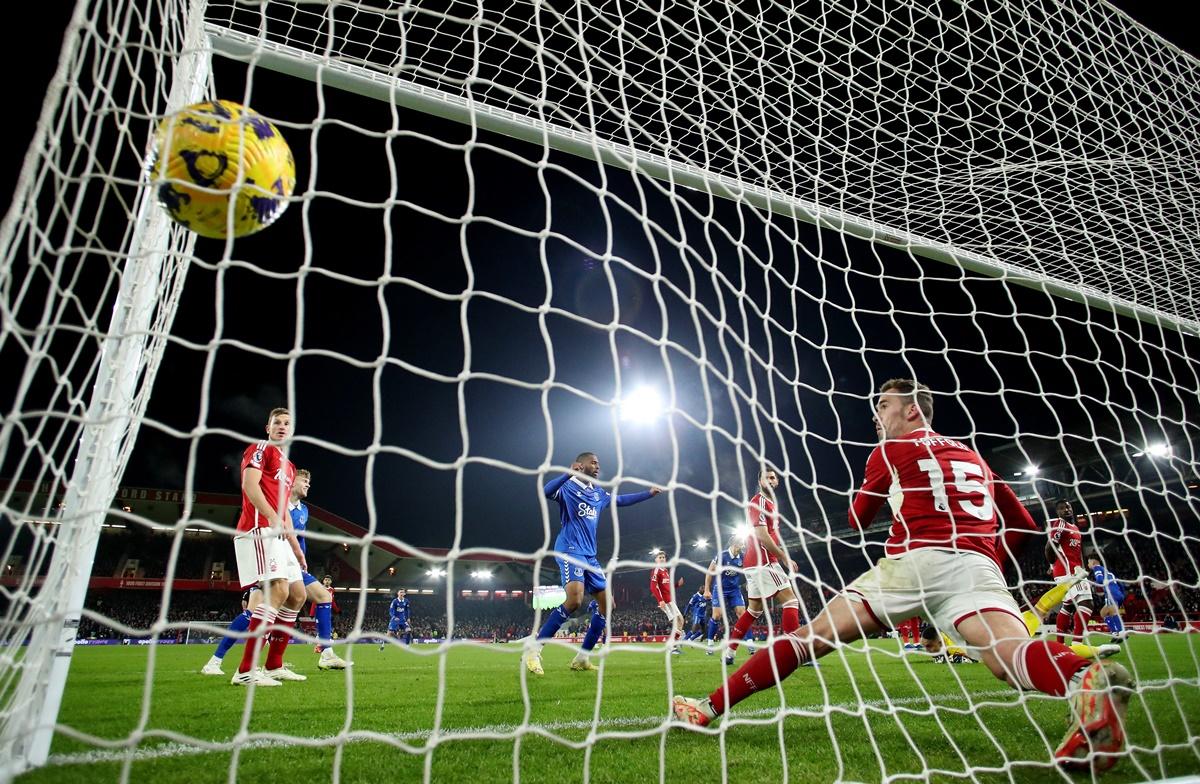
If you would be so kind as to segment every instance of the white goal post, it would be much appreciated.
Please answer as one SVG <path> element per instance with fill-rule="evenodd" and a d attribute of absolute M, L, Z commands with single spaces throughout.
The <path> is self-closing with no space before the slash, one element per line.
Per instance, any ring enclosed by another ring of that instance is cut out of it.
<path fill-rule="evenodd" d="M 99 538 L 143 426 L 179 440 L 185 495 L 196 492 L 201 439 L 262 437 L 219 418 L 208 386 L 222 357 L 242 353 L 279 361 L 288 405 L 299 402 L 298 363 L 332 360 L 345 372 L 371 372 L 366 445 L 326 433 L 301 442 L 315 453 L 365 461 L 363 487 L 373 487 L 376 459 L 404 459 L 426 473 L 451 476 L 442 566 L 481 550 L 550 564 L 558 511 L 541 506 L 545 540 L 527 547 L 485 540 L 471 527 L 468 470 L 500 469 L 532 486 L 569 466 L 575 437 L 552 393 L 585 405 L 614 453 L 606 478 L 670 486 L 666 535 L 614 520 L 606 570 L 649 566 L 645 545 L 669 546 L 672 569 L 707 569 L 686 540 L 698 532 L 724 542 L 731 508 L 743 509 L 760 463 L 779 466 L 786 526 L 814 597 L 848 584 L 847 553 L 866 558 L 878 544 L 848 531 L 844 507 L 862 473 L 863 413 L 879 383 L 895 373 L 944 381 L 945 418 L 1002 464 L 1036 517 L 1057 494 L 1080 498 L 1095 548 L 1129 564 L 1146 594 L 1147 631 L 1160 629 L 1164 606 L 1187 605 L 1197 591 L 1197 513 L 1200 298 L 1196 288 L 1200 65 L 1105 3 L 1059 2 L 1015 9 L 998 0 L 957 5 L 869 2 L 863 11 L 825 0 L 810 7 L 715 2 L 629 3 L 402 3 L 385 0 L 79 0 L 13 201 L 0 226 L 0 355 L 11 377 L 0 388 L 0 510 L 9 528 L 1 566 L 21 561 L 0 587 L 0 781 L 48 761 Z M 289 231 L 301 253 L 287 269 L 262 245 L 238 242 L 198 249 L 195 236 L 173 224 L 142 177 L 146 147 L 160 118 L 236 84 L 230 99 L 254 105 L 265 84 L 301 84 L 316 113 L 276 118 L 300 163 L 292 224 L 269 228 L 258 243 Z M 472 451 L 465 385 L 480 380 L 539 397 L 533 423 L 546 431 L 544 455 L 512 457 Z M 452 455 L 384 433 L 384 372 L 454 391 L 461 407 L 448 421 L 463 450 Z M 327 282 L 367 291 L 381 303 L 366 357 L 308 342 L 318 317 L 304 292 Z M 410 295 L 461 310 L 462 367 L 427 366 L 396 348 L 402 322 L 386 299 Z M 223 303 L 248 282 L 295 285 L 296 316 L 284 345 L 240 332 Z M 467 202 L 449 207 L 405 184 L 391 145 L 407 144 L 461 161 Z M 666 387 L 667 433 L 654 451 L 622 429 L 620 406 L 638 379 L 638 355 Z M 341 270 L 326 244 L 343 226 L 311 215 L 326 205 L 370 216 L 383 266 L 362 275 Z M 458 232 L 438 251 L 462 266 L 462 290 L 444 290 L 406 269 L 395 238 L 416 226 Z M 157 375 L 171 345 L 205 367 L 189 430 L 147 412 L 153 396 L 174 394 Z M 470 310 L 484 305 L 536 322 L 519 361 L 492 367 Z M 477 154 L 503 161 L 546 198 L 526 215 L 489 214 Z M 507 290 L 469 231 L 495 229 L 528 252 L 538 292 Z M 347 164 L 320 141 L 335 132 L 383 149 L 345 194 L 326 189 L 328 171 Z M 189 333 L 174 323 L 192 264 L 215 283 L 215 324 Z M 551 319 L 596 332 L 605 382 L 579 381 Z M 409 548 L 416 531 L 393 529 L 368 496 L 368 542 Z M 341 92 L 374 100 L 386 119 L 360 120 L 328 98 Z M 463 139 L 403 126 L 401 110 L 459 124 Z M 567 257 L 595 275 L 591 300 L 560 276 Z M 1044 586 L 1045 576 L 1014 557 L 1015 592 Z M 150 633 L 177 628 L 168 586 Z M 1195 674 L 1168 671 L 1159 689 L 1195 690 Z M 588 208 L 551 206 L 568 187 Z M 358 606 L 353 635 L 366 635 L 365 599 Z M 179 540 L 167 556 L 167 587 L 179 561 Z M 193 506 L 184 502 L 174 535 L 181 538 Z M 16 500 L 20 481 L 49 489 Z M 1195 745 L 1195 734 L 1150 748 Z M 359 590 L 376 577 L 359 568 Z"/>

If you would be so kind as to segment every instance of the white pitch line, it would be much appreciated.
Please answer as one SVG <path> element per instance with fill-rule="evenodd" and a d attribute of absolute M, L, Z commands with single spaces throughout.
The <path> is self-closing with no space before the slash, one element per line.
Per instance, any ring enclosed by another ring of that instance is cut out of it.
<path fill-rule="evenodd" d="M 570 730 L 596 730 L 595 740 L 605 739 L 600 728 L 621 728 L 679 726 L 666 716 L 639 716 L 604 719 L 597 721 L 567 721 L 536 724 L 499 724 L 476 727 L 439 730 L 436 734 L 431 730 L 387 734 L 363 732 L 317 738 L 299 738 L 294 741 L 279 739 L 253 739 L 237 744 L 230 742 L 215 742 L 205 745 L 171 742 L 144 748 L 120 750 L 115 749 L 52 755 L 44 765 L 57 766 L 131 761 L 136 762 L 175 757 L 227 752 L 239 747 L 243 750 L 290 747 L 323 747 L 362 742 L 404 743 L 434 739 L 439 743 L 446 740 L 492 740 L 499 736 L 512 736 L 534 732 L 553 733 Z M 935 702 L 967 702 L 1003 697 L 1016 697 L 1020 694 L 1011 688 L 970 693 L 935 694 L 837 703 L 816 703 L 800 706 L 734 711 L 727 715 L 724 726 L 732 720 L 751 720 L 780 716 L 821 716 L 832 709 L 853 714 L 868 710 L 917 705 L 939 707 Z M 1200 681 L 1185 679 L 1144 681 L 1139 687 L 1151 688 L 1168 684 L 1190 686 L 1200 685 Z"/>

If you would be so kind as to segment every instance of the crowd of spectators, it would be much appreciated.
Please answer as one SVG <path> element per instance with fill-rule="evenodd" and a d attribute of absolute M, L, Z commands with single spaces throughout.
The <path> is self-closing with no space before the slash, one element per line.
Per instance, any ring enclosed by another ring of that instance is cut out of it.
<path fill-rule="evenodd" d="M 1105 566 L 1124 584 L 1127 597 L 1123 612 L 1127 621 L 1164 625 L 1200 619 L 1200 588 L 1194 551 L 1160 535 L 1132 533 L 1124 536 L 1085 536 L 1085 553 L 1098 552 Z M 416 639 L 441 639 L 449 629 L 453 638 L 517 640 L 534 632 L 535 612 L 522 598 L 460 597 L 453 602 L 453 627 L 444 595 L 412 595 L 411 629 Z M 159 591 L 107 589 L 88 592 L 87 609 L 116 623 L 84 615 L 79 631 L 80 638 L 138 636 L 158 621 L 163 597 Z M 239 594 L 230 592 L 178 591 L 172 593 L 165 621 L 176 625 L 202 621 L 220 624 L 229 621 L 240 609 Z M 359 634 L 385 633 L 388 623 L 388 606 L 393 595 L 385 592 L 367 594 L 361 624 L 357 613 L 363 594 L 339 592 L 333 631 L 342 639 L 359 630 Z M 1020 607 L 1030 606 L 1052 584 L 1043 550 L 1036 539 L 1007 563 L 1007 577 Z M 636 637 L 668 634 L 671 623 L 648 595 L 619 603 L 610 620 L 609 635 Z M 804 619 L 818 613 L 834 590 L 829 586 L 814 586 L 810 580 L 799 580 Z M 564 628 L 568 634 L 583 634 L 589 615 L 582 607 Z M 677 603 L 683 609 L 697 586 L 687 586 L 678 590 Z M 755 630 L 759 637 L 766 631 L 765 619 Z"/>
<path fill-rule="evenodd" d="M 1191 549 L 1179 546 L 1179 542 L 1162 536 L 1134 532 L 1122 537 L 1099 535 L 1092 540 L 1085 534 L 1084 557 L 1096 553 L 1105 567 L 1125 587 L 1126 599 L 1122 610 L 1126 622 L 1143 623 L 1161 623 L 1169 614 L 1177 621 L 1184 619 L 1200 619 L 1200 587 L 1197 574 L 1197 558 Z M 1018 604 L 1023 607 L 1031 606 L 1052 584 L 1043 548 L 1035 543 L 1025 548 L 1008 567 L 1007 576 Z M 1101 598 L 1097 590 L 1096 597 L 1098 604 Z"/>

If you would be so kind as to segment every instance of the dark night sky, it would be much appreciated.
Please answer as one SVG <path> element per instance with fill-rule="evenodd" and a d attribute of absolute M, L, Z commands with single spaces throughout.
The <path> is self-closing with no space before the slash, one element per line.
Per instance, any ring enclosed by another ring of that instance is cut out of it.
<path fill-rule="evenodd" d="M 546 200 L 531 167 L 487 148 L 443 149 L 422 135 L 392 140 L 398 204 L 391 212 L 347 204 L 324 193 L 377 204 L 390 195 L 386 144 L 330 123 L 318 133 L 315 176 L 306 124 L 316 112 L 316 86 L 261 71 L 254 76 L 253 106 L 278 121 L 298 158 L 299 191 L 315 197 L 293 205 L 274 227 L 235 246 L 233 258 L 281 275 L 270 279 L 236 265 L 217 271 L 223 245 L 201 239 L 174 329 L 177 339 L 205 344 L 218 335 L 286 354 L 297 341 L 297 302 L 303 307 L 303 348 L 342 355 L 306 354 L 295 363 L 296 463 L 314 470 L 314 503 L 417 545 L 449 547 L 455 535 L 456 492 L 462 493 L 462 544 L 528 550 L 545 543 L 535 469 L 544 459 L 561 466 L 584 448 L 600 452 L 603 472 L 692 487 L 621 513 L 622 558 L 644 558 L 648 545 L 671 546 L 673 513 L 688 536 L 734 521 L 759 449 L 790 474 L 783 510 L 817 535 L 828 532 L 820 510 L 842 529 L 846 502 L 873 437 L 865 395 L 887 377 L 915 373 L 939 390 L 937 428 L 947 434 L 972 436 L 984 451 L 1019 444 L 993 459 L 1002 475 L 1030 459 L 1048 466 L 1096 454 L 1096 436 L 1128 441 L 1182 435 L 1171 423 L 1196 419 L 1194 367 L 1153 344 L 1181 346 L 1179 337 L 1121 319 L 1122 332 L 1146 330 L 1148 345 L 1118 335 L 1112 315 L 949 267 L 772 218 L 770 232 L 746 209 L 691 193 L 686 202 L 731 233 L 746 225 L 740 248 L 772 260 L 781 279 L 797 278 L 795 294 L 739 253 L 739 246 L 693 216 L 677 220 L 669 202 L 643 181 L 648 216 L 699 254 L 683 265 L 672 242 L 643 231 L 638 183 L 626 173 L 609 171 L 603 206 L 595 192 L 601 181 L 597 166 L 554 153 L 545 180 L 553 212 L 550 228 L 574 241 L 522 236 L 489 220 L 536 232 L 546 224 Z M 169 346 L 148 415 L 165 427 L 143 430 L 123 483 L 156 487 L 181 487 L 189 471 L 198 490 L 236 492 L 236 461 L 271 407 L 288 402 L 288 362 L 222 344 L 206 385 L 206 354 L 177 342 Z M 25 74 L 22 113 L 9 104 L 9 137 L 0 182 L 12 183 L 52 68 L 68 12 L 51 6 L 34 34 L 45 37 L 35 54 L 7 64 Z M 615 395 L 617 367 L 625 389 L 647 382 L 665 390 L 672 379 L 680 415 L 651 426 L 614 424 L 604 400 Z M 393 126 L 389 106 L 328 89 L 324 115 L 380 132 Z M 460 145 L 469 137 L 463 126 L 400 110 L 398 126 Z M 1134 16 L 1196 54 L 1175 20 L 1137 7 Z M 217 62 L 218 93 L 237 101 L 244 88 L 240 68 Z M 530 313 L 549 299 L 550 308 L 606 323 L 611 317 L 615 287 L 622 328 L 610 332 L 560 314 Z M 189 467 L 186 434 L 198 425 L 237 431 L 241 438 L 205 434 Z M 535 158 L 534 147 L 481 134 L 480 141 Z M 773 363 L 774 377 L 748 362 L 736 337 Z M 458 492 L 451 464 L 465 451 L 472 457 Z M 740 390 L 758 389 L 758 409 L 731 393 L 727 378 Z M 713 327 L 687 298 L 724 317 L 726 329 Z M 770 299 L 775 326 L 767 330 L 756 314 Z M 459 297 L 470 277 L 474 293 L 464 316 Z M 208 416 L 198 422 L 200 389 L 207 390 Z M 473 196 L 473 220 L 465 229 L 458 221 Z M 469 346 L 471 380 L 458 384 Z M 616 263 L 602 264 L 609 236 Z M 490 380 L 488 374 L 519 380 L 523 387 Z M 542 391 L 553 362 L 556 388 Z M 1175 389 L 1145 379 L 1175 377 Z M 704 262 L 716 257 L 723 283 Z M 517 472 L 484 461 L 514 463 Z"/>

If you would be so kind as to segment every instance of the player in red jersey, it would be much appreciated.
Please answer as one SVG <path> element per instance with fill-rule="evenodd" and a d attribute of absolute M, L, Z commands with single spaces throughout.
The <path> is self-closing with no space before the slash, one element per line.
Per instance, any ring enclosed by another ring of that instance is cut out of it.
<path fill-rule="evenodd" d="M 1071 503 L 1066 499 L 1059 499 L 1054 506 L 1059 518 L 1050 522 L 1045 551 L 1046 558 L 1050 564 L 1050 573 L 1057 583 L 1083 571 L 1082 538 Z M 1059 642 L 1069 642 L 1073 639 L 1086 645 L 1087 624 L 1094 610 L 1090 584 L 1086 579 L 1074 584 L 1064 597 L 1056 619 L 1057 638 Z"/>
<path fill-rule="evenodd" d="M 1064 766 L 1104 769 L 1114 764 L 1125 745 L 1123 717 L 1133 681 L 1126 669 L 1112 662 L 1088 662 L 1057 641 L 1031 640 L 1001 573 L 1000 558 L 1020 536 L 1039 529 L 1010 488 L 965 444 L 932 432 L 933 399 L 927 388 L 907 379 L 892 379 L 881 386 L 874 419 L 881 442 L 868 457 L 863 485 L 853 500 L 849 521 L 853 529 L 867 528 L 886 500 L 894 515 L 884 558 L 832 600 L 810 624 L 780 638 L 754 656 L 706 699 L 674 698 L 674 713 L 686 723 L 704 726 L 752 693 L 776 685 L 807 661 L 919 613 L 933 625 L 964 640 L 996 677 L 1019 689 L 1034 690 L 1070 699 L 1072 726 L 1054 754 Z M 1001 523 L 1009 526 L 1001 541 Z"/>
<path fill-rule="evenodd" d="M 730 632 L 725 659 L 726 665 L 732 665 L 739 641 L 763 615 L 765 601 L 769 599 L 781 601 L 782 610 L 782 630 L 786 634 L 799 628 L 799 601 L 793 589 L 790 575 L 796 571 L 796 564 L 790 558 L 779 536 L 775 494 L 779 481 L 774 469 L 766 468 L 759 473 L 758 492 L 747 505 L 748 521 L 751 531 L 747 536 L 743 564 L 747 585 L 748 607 Z"/>
<path fill-rule="evenodd" d="M 245 450 L 241 467 L 242 509 L 233 543 L 242 588 L 260 587 L 251 600 L 252 617 L 248 630 L 252 642 L 245 647 L 242 661 L 231 682 L 240 685 L 278 686 L 282 680 L 303 680 L 307 678 L 283 667 L 282 657 L 291 636 L 286 627 L 293 626 L 305 595 L 302 577 L 306 562 L 287 510 L 296 476 L 295 465 L 283 455 L 278 445 L 286 440 L 292 432 L 291 414 L 286 408 L 276 408 L 270 414 L 266 428 L 269 439 L 252 444 Z M 284 628 L 269 634 L 268 656 L 265 670 L 255 669 L 263 639 L 256 631 L 272 624 Z"/>
<path fill-rule="evenodd" d="M 655 554 L 656 567 L 652 569 L 650 581 L 650 590 L 657 602 L 660 609 L 666 614 L 672 625 L 672 632 L 670 636 L 671 653 L 675 655 L 681 654 L 679 642 L 683 626 L 683 617 L 673 597 L 670 572 L 666 565 L 667 558 L 664 552 L 660 551 Z"/>

